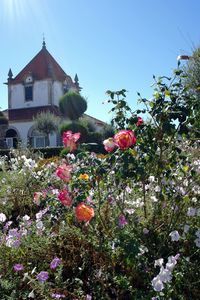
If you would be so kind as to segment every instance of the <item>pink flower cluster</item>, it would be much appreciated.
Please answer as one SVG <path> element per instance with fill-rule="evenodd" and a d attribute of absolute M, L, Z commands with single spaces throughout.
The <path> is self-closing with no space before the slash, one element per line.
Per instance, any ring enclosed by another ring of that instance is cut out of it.
<path fill-rule="evenodd" d="M 66 182 L 69 182 L 71 178 L 71 176 L 72 166 L 70 165 L 68 165 L 64 163 L 65 164 L 60 165 L 56 170 L 56 175 L 61 179 Z"/>
<path fill-rule="evenodd" d="M 64 146 L 69 149 L 70 152 L 72 152 L 76 150 L 77 149 L 77 145 L 76 143 L 80 137 L 80 132 L 76 133 L 73 134 L 71 130 L 64 132 L 62 138 Z"/>

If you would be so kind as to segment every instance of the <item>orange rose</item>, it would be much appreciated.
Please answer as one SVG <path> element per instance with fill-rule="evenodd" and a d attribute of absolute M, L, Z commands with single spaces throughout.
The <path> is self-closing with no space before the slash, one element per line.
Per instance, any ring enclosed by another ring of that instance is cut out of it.
<path fill-rule="evenodd" d="M 134 131 L 130 130 L 122 130 L 115 134 L 114 139 L 116 145 L 122 150 L 126 149 L 130 147 L 136 143 L 136 137 Z"/>
<path fill-rule="evenodd" d="M 93 208 L 86 205 L 83 202 L 79 204 L 75 209 L 76 218 L 80 221 L 82 221 L 89 222 L 94 216 L 94 210 Z"/>

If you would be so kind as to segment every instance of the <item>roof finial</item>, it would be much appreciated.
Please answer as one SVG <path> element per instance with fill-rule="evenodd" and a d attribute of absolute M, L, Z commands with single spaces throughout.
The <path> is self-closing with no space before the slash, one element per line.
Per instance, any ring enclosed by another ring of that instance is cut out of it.
<path fill-rule="evenodd" d="M 43 39 L 42 48 L 45 49 L 46 49 L 46 44 L 44 34 L 43 32 Z"/>
<path fill-rule="evenodd" d="M 8 74 L 8 80 L 11 80 L 13 76 L 13 74 L 11 69 L 10 67 Z"/>

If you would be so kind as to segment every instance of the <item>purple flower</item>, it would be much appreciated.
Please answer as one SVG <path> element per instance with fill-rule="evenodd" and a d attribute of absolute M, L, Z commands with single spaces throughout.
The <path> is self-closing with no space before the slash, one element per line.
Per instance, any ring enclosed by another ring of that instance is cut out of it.
<path fill-rule="evenodd" d="M 42 282 L 42 283 L 46 281 L 49 277 L 49 276 L 48 272 L 45 271 L 41 271 L 37 276 L 38 281 Z"/>
<path fill-rule="evenodd" d="M 120 215 L 118 221 L 119 227 L 123 228 L 124 226 L 128 224 L 128 223 L 124 215 Z"/>
<path fill-rule="evenodd" d="M 51 261 L 50 266 L 50 267 L 52 270 L 57 268 L 60 264 L 61 263 L 61 259 L 57 257 L 56 257 Z"/>
<path fill-rule="evenodd" d="M 51 295 L 52 298 L 57 299 L 65 298 L 65 295 L 64 294 L 54 293 Z"/>
<path fill-rule="evenodd" d="M 23 270 L 24 268 L 22 264 L 15 264 L 13 268 L 15 270 L 13 271 L 19 272 Z"/>

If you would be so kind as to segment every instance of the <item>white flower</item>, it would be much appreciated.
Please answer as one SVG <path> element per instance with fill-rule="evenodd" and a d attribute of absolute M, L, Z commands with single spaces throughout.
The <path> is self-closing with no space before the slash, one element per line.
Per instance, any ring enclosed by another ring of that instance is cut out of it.
<path fill-rule="evenodd" d="M 189 207 L 187 212 L 187 216 L 195 216 L 196 212 L 196 208 L 190 207 Z"/>
<path fill-rule="evenodd" d="M 27 215 L 23 216 L 22 219 L 23 221 L 27 221 L 30 220 L 30 217 Z"/>
<path fill-rule="evenodd" d="M 198 229 L 195 234 L 200 240 L 200 229 Z"/>
<path fill-rule="evenodd" d="M 42 221 L 38 221 L 37 223 L 36 221 L 36 226 L 38 230 L 44 230 L 45 229 L 44 225 Z"/>
<path fill-rule="evenodd" d="M 161 267 L 159 275 L 158 275 L 161 281 L 165 283 L 168 282 L 170 282 L 172 278 L 172 276 L 170 270 L 166 269 L 163 267 Z"/>
<path fill-rule="evenodd" d="M 143 231 L 144 234 L 148 234 L 149 232 L 150 231 L 146 228 L 144 228 Z"/>
<path fill-rule="evenodd" d="M 200 248 L 200 238 L 198 238 L 194 240 L 195 243 L 198 248 Z"/>
<path fill-rule="evenodd" d="M 154 267 L 158 266 L 161 267 L 163 265 L 164 259 L 162 258 L 155 260 L 154 265 Z"/>
<path fill-rule="evenodd" d="M 160 192 L 161 190 L 160 186 L 156 186 L 155 188 L 155 192 Z"/>
<path fill-rule="evenodd" d="M 180 237 L 179 233 L 177 232 L 179 231 L 174 230 L 176 231 L 172 231 L 169 235 L 171 237 L 171 241 L 179 241 Z"/>
<path fill-rule="evenodd" d="M 2 223 L 6 221 L 6 219 L 7 219 L 5 214 L 4 213 L 0 213 L 0 222 Z"/>
<path fill-rule="evenodd" d="M 156 276 L 152 281 L 152 285 L 155 291 L 159 292 L 163 290 L 164 288 L 163 282 L 161 281 L 159 276 Z"/>
<path fill-rule="evenodd" d="M 152 196 L 150 197 L 153 202 L 158 202 L 158 199 L 154 196 Z"/>
<path fill-rule="evenodd" d="M 153 176 L 149 176 L 149 180 L 150 182 L 154 182 L 155 181 L 155 177 Z"/>
<path fill-rule="evenodd" d="M 168 261 L 166 265 L 166 269 L 168 269 L 171 273 L 177 263 L 177 259 L 179 258 L 180 254 L 177 254 L 175 257 L 173 256 L 168 257 Z"/>
<path fill-rule="evenodd" d="M 190 226 L 187 224 L 185 225 L 184 226 L 184 233 L 187 233 L 189 230 Z"/>

